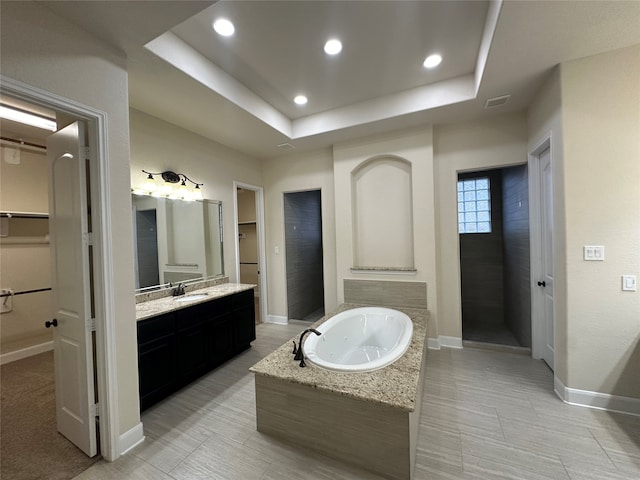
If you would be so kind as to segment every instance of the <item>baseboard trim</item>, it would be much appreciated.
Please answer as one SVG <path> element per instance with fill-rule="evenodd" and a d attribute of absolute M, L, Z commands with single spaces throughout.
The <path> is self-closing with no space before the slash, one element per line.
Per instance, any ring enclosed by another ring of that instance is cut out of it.
<path fill-rule="evenodd" d="M 53 341 L 49 341 L 41 344 L 36 345 L 0 355 L 0 365 L 3 365 L 15 361 L 19 360 L 42 353 L 53 350 Z"/>
<path fill-rule="evenodd" d="M 120 455 L 124 455 L 141 443 L 145 440 L 142 423 L 138 423 L 135 427 L 126 432 L 119 437 L 119 449 Z"/>
<path fill-rule="evenodd" d="M 277 324 L 284 325 L 288 325 L 288 319 L 286 316 L 268 315 L 264 322 L 265 323 Z"/>
<path fill-rule="evenodd" d="M 428 338 L 427 344 L 427 348 L 429 349 L 436 350 L 440 350 L 441 348 L 440 342 L 438 338 Z"/>
<path fill-rule="evenodd" d="M 428 341 L 428 345 L 427 345 L 429 349 L 439 350 L 441 347 L 448 348 L 463 349 L 462 338 L 460 337 L 440 336 L 436 338 L 429 338 Z"/>
<path fill-rule="evenodd" d="M 640 416 L 640 399 L 633 398 L 571 388 L 567 387 L 556 377 L 554 377 L 554 389 L 559 398 L 568 404 L 632 415 Z"/>

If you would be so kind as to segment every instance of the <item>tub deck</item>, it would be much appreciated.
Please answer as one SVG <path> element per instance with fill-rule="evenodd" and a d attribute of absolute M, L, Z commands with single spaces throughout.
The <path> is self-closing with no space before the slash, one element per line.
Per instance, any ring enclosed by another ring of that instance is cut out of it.
<path fill-rule="evenodd" d="M 256 390 L 257 429 L 262 432 L 360 466 L 393 479 L 411 479 L 413 469 L 422 389 L 423 367 L 426 356 L 428 310 L 422 309 L 394 308 L 407 314 L 413 322 L 414 330 L 411 345 L 402 357 L 389 366 L 372 372 L 348 373 L 325 370 L 308 362 L 306 368 L 302 368 L 293 360 L 291 340 L 249 369 L 255 374 Z M 318 326 L 336 313 L 366 305 L 344 304 L 312 325 Z"/>

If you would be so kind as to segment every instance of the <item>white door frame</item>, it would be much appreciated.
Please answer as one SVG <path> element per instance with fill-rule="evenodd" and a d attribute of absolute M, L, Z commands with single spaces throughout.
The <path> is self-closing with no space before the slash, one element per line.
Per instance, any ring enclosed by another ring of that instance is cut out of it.
<path fill-rule="evenodd" d="M 543 244 L 541 223 L 542 219 L 540 199 L 541 190 L 540 177 L 540 154 L 550 148 L 551 161 L 553 161 L 552 140 L 550 131 L 531 149 L 528 155 L 529 183 L 530 235 L 530 268 L 531 302 L 532 353 L 532 358 L 539 359 L 543 358 L 543 351 L 545 339 L 544 312 L 544 292 L 537 286 L 537 282 L 542 276 L 542 252 Z"/>
<path fill-rule="evenodd" d="M 266 257 L 265 215 L 264 208 L 264 191 L 263 187 L 247 184 L 242 182 L 234 181 L 233 186 L 234 233 L 234 239 L 237 281 L 240 282 L 240 263 L 239 238 L 237 189 L 240 188 L 255 192 L 256 206 L 256 229 L 258 249 L 259 295 L 260 299 L 259 304 L 261 321 L 264 322 L 268 319 L 268 303 L 267 280 Z"/>
<path fill-rule="evenodd" d="M 100 407 L 100 452 L 107 461 L 114 461 L 120 454 L 118 446 L 119 441 L 116 356 L 115 347 L 115 316 L 114 281 L 112 268 L 113 256 L 111 239 L 108 233 L 111 231 L 110 212 L 110 184 L 107 169 L 108 157 L 107 138 L 107 114 L 103 112 L 77 102 L 10 78 L 0 75 L 0 89 L 3 94 L 37 105 L 70 115 L 87 123 L 89 139 L 91 178 L 91 194 L 93 225 L 94 269 L 96 321 L 96 363 L 98 392 Z"/>

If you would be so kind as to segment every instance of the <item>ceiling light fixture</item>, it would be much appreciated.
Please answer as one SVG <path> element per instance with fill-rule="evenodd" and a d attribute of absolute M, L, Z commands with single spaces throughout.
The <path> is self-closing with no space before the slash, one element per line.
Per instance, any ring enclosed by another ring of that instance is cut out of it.
<path fill-rule="evenodd" d="M 438 54 L 432 54 L 427 57 L 424 61 L 423 66 L 426 68 L 430 69 L 434 68 L 440 64 L 442 60 L 442 57 Z"/>
<path fill-rule="evenodd" d="M 57 129 L 56 120 L 49 118 L 40 116 L 35 114 L 9 107 L 4 104 L 0 104 L 0 117 L 9 120 L 39 128 L 51 131 L 56 131 Z"/>
<path fill-rule="evenodd" d="M 324 50 L 327 54 L 331 55 L 335 55 L 341 52 L 342 48 L 342 43 L 337 39 L 331 39 L 326 42 L 324 46 Z"/>
<path fill-rule="evenodd" d="M 233 23 L 228 20 L 224 18 L 219 18 L 213 23 L 213 27 L 215 31 L 219 34 L 223 36 L 230 36 L 234 34 L 235 30 Z"/>
<path fill-rule="evenodd" d="M 298 105 L 305 105 L 308 101 L 307 97 L 303 95 L 299 95 L 294 98 L 294 102 Z"/>

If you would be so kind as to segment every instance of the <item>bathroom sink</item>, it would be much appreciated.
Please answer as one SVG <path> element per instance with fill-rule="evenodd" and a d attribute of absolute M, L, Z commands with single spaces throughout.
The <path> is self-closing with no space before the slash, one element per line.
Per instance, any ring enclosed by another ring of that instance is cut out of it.
<path fill-rule="evenodd" d="M 199 293 L 201 294 L 196 294 L 181 296 L 175 299 L 176 302 L 186 302 L 190 301 L 199 300 L 207 297 L 209 295 L 206 293 Z"/>

